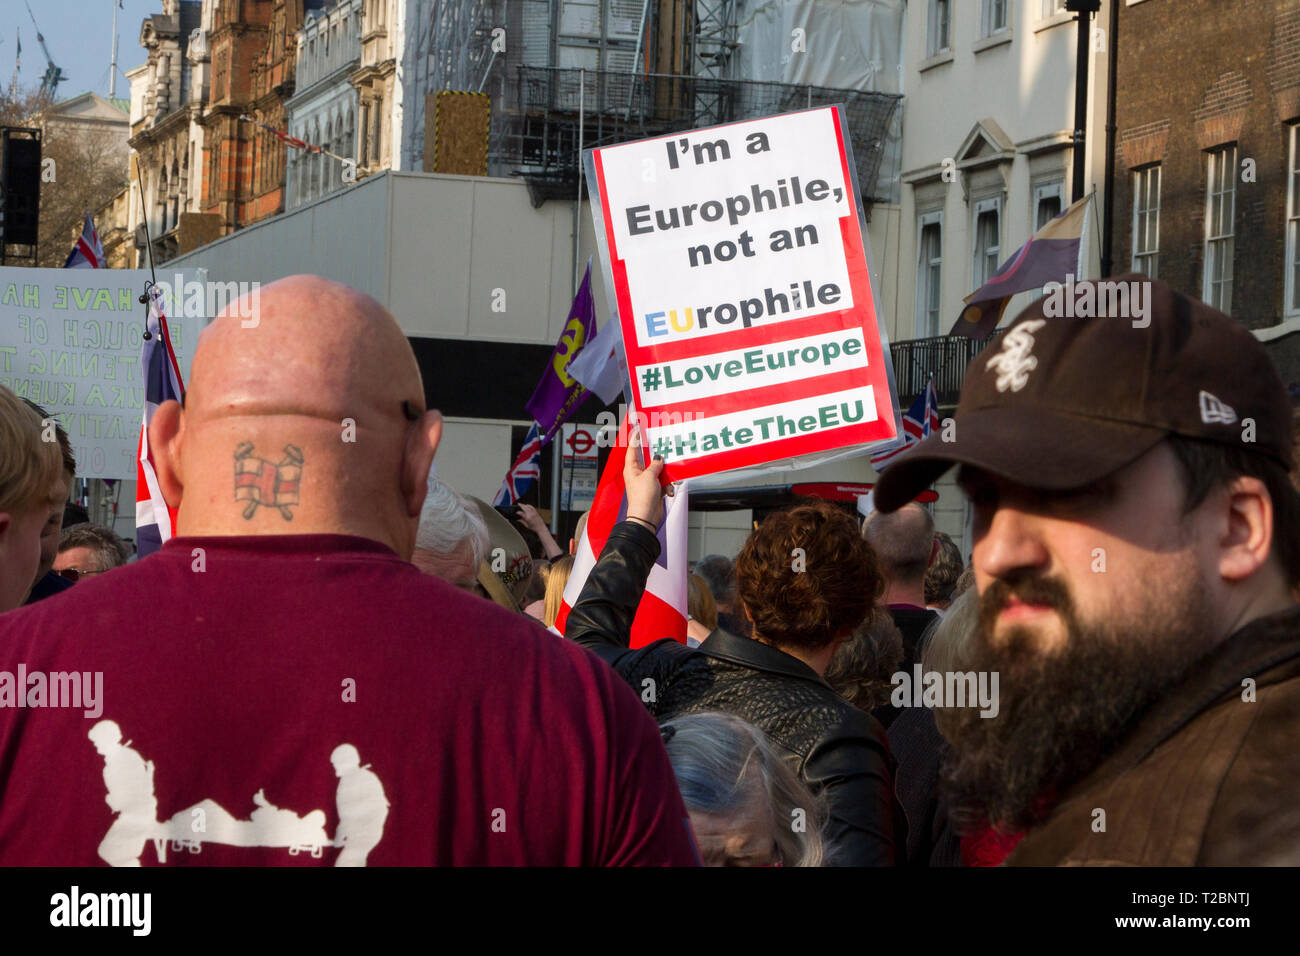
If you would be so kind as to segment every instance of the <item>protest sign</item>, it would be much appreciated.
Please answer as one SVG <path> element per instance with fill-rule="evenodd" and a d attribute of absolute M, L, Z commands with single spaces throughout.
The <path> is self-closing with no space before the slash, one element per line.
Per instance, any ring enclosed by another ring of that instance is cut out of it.
<path fill-rule="evenodd" d="M 44 407 L 67 432 L 77 460 L 77 477 L 135 480 L 144 394 L 140 363 L 145 307 L 138 301 L 150 276 L 148 271 L 11 268 L 0 268 L 0 384 Z M 179 304 L 168 316 L 170 335 L 183 374 L 186 378 L 198 335 L 206 321 L 201 315 L 182 314 Z M 189 282 L 192 272 L 168 274 L 168 280 Z"/>
<path fill-rule="evenodd" d="M 667 479 L 677 480 L 896 438 L 899 418 L 885 334 L 878 324 L 855 174 L 840 107 L 827 107 L 590 150 L 586 160 L 600 249 L 622 329 L 633 405 L 643 416 L 650 451 L 665 456 Z"/>

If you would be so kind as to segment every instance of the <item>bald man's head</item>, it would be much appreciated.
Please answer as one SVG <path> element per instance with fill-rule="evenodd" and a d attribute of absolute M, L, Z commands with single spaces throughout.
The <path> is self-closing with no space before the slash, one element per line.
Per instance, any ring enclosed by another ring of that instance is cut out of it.
<path fill-rule="evenodd" d="M 893 583 L 922 583 L 932 557 L 934 546 L 934 523 L 928 511 L 919 503 L 911 502 L 893 512 L 887 513 L 875 511 L 869 515 L 863 527 L 863 536 L 875 551 L 885 572 Z"/>
<path fill-rule="evenodd" d="M 159 457 L 159 479 L 169 504 L 181 506 L 178 531 L 182 535 L 348 533 L 374 538 L 409 558 L 428 471 L 441 431 L 440 415 L 425 411 L 423 385 L 411 347 L 392 316 L 376 300 L 347 286 L 314 276 L 293 276 L 264 286 L 217 317 L 199 337 L 183 410 L 173 402 L 161 406 L 150 427 L 150 442 Z"/>

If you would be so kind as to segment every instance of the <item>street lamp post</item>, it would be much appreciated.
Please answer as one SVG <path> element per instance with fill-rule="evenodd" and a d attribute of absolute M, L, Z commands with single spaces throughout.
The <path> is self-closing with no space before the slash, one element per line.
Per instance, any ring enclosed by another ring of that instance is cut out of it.
<path fill-rule="evenodd" d="M 1083 197 L 1086 172 L 1085 152 L 1088 96 L 1088 68 L 1090 57 L 1090 25 L 1092 15 L 1099 11 L 1101 0 L 1066 0 L 1065 10 L 1076 13 L 1077 25 L 1076 83 L 1075 112 L 1073 139 L 1072 203 Z"/>

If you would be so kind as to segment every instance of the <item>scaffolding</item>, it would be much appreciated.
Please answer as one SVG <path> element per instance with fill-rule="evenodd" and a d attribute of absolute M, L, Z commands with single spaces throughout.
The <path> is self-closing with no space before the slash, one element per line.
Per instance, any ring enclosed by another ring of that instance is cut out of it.
<path fill-rule="evenodd" d="M 518 68 L 517 113 L 500 119 L 504 134 L 494 143 L 490 164 L 526 179 L 535 206 L 550 198 L 572 198 L 578 186 L 578 132 L 581 124 L 584 147 L 592 148 L 716 124 L 753 119 L 803 109 L 840 104 L 844 106 L 863 204 L 880 200 L 876 194 L 885 137 L 903 97 L 893 94 L 765 82 L 656 74 L 531 67 Z"/>
<path fill-rule="evenodd" d="M 406 45 L 410 60 L 403 67 L 412 80 L 411 86 L 416 95 L 414 106 L 403 111 L 405 129 L 402 168 L 421 169 L 425 131 L 424 97 L 445 90 L 483 92 L 499 57 L 492 49 L 492 30 L 499 22 L 499 0 L 438 0 L 432 3 L 411 3 L 413 20 L 408 27 L 412 41 Z"/>
<path fill-rule="evenodd" d="M 586 148 L 820 106 L 843 104 L 864 204 L 888 200 L 897 174 L 896 139 L 901 96 L 895 93 L 752 79 L 744 75 L 739 22 L 748 5 L 742 0 L 429 0 L 410 4 L 412 37 L 405 67 L 412 98 L 404 112 L 403 168 L 421 168 L 425 132 L 424 98 L 441 90 L 481 91 L 492 95 L 488 174 L 524 178 L 536 206 L 548 199 L 573 199 L 579 187 L 579 128 Z M 494 33 L 504 25 L 504 53 L 494 49 Z M 822 70 L 821 83 L 835 75 Z M 889 164 L 882 181 L 882 160 Z"/>
<path fill-rule="evenodd" d="M 732 59 L 737 47 L 736 0 L 695 0 L 695 22 L 693 32 L 688 34 L 691 41 L 690 60 L 694 76 L 708 82 L 697 88 L 696 114 L 704 121 L 700 125 L 715 125 L 727 120 L 710 118 L 723 116 L 727 105 L 715 96 L 723 89 L 717 83 L 732 79 Z"/>

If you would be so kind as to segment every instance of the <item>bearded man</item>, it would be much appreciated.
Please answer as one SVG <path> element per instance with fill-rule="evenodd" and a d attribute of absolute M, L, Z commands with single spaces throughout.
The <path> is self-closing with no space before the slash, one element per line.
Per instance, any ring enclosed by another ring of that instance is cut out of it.
<path fill-rule="evenodd" d="M 1087 319 L 1044 318 L 1041 298 L 970 364 L 956 416 L 956 441 L 933 435 L 884 473 L 874 495 L 879 510 L 896 510 L 955 464 L 973 510 L 973 562 L 980 603 L 979 625 L 958 652 L 959 669 L 999 673 L 1002 699 L 995 718 L 955 707 L 940 715 L 940 726 L 954 748 L 944 772 L 947 809 L 962 832 L 1024 836 L 1005 861 L 1011 865 L 1222 865 L 1300 863 L 1300 815 L 1293 812 L 1300 775 L 1300 612 L 1293 597 L 1300 578 L 1300 499 L 1288 478 L 1293 456 L 1288 395 L 1261 344 L 1236 321 L 1157 282 L 1132 274 L 1116 281 L 1150 285 L 1150 324 L 1115 316 Z"/>

